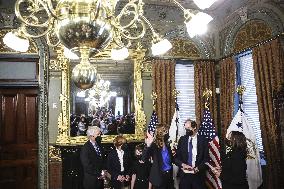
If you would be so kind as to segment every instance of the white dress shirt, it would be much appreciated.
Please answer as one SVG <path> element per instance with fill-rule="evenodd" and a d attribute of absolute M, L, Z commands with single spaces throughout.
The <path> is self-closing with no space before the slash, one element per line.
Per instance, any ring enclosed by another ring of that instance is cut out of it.
<path fill-rule="evenodd" d="M 192 151 L 192 167 L 195 167 L 196 158 L 197 154 L 197 133 L 195 136 L 191 137 L 189 137 L 188 142 L 189 143 L 192 137 L 192 148 L 193 146 Z"/>
<path fill-rule="evenodd" d="M 123 161 L 124 152 L 125 151 L 116 149 L 118 156 L 121 167 L 121 172 L 125 171 L 124 170 Z"/>

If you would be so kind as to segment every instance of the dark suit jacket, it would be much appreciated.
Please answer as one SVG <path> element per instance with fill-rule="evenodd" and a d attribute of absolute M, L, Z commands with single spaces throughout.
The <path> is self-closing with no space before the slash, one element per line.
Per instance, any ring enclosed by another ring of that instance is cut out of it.
<path fill-rule="evenodd" d="M 162 179 L 164 178 L 163 173 L 162 167 L 163 165 L 162 152 L 161 154 L 162 149 L 158 147 L 155 143 L 151 143 L 153 144 L 149 147 L 146 147 L 143 152 L 142 156 L 142 160 L 145 161 L 147 161 L 151 155 L 153 159 L 153 163 L 150 172 L 149 181 L 155 186 L 159 186 L 163 185 L 164 180 Z M 166 146 L 170 155 L 170 161 L 172 164 L 173 160 L 173 157 L 171 149 L 169 145 L 167 144 Z M 172 175 L 172 171 L 171 169 L 171 173 Z"/>
<path fill-rule="evenodd" d="M 200 173 L 205 172 L 206 168 L 207 170 L 207 165 L 204 164 L 209 161 L 209 157 L 208 140 L 205 138 L 201 136 L 197 135 L 197 154 L 196 159 L 195 166 L 199 169 Z M 181 168 L 182 163 L 183 163 L 187 164 L 188 160 L 188 143 L 189 137 L 185 135 L 186 136 L 182 136 L 179 140 L 176 153 L 175 160 L 176 165 Z M 183 174 L 183 171 L 181 171 L 181 174 Z"/>
<path fill-rule="evenodd" d="M 101 172 L 103 168 L 104 163 L 103 160 L 103 152 L 101 147 L 100 149 L 102 156 L 99 156 L 96 151 L 94 147 L 90 141 L 87 141 L 83 146 L 81 149 L 80 157 L 83 168 L 84 174 L 84 178 L 83 182 L 85 189 L 90 188 L 98 188 L 98 180 L 97 178 L 101 176 Z"/>
<path fill-rule="evenodd" d="M 107 161 L 107 169 L 108 171 L 111 175 L 111 179 L 113 180 L 117 180 L 118 175 L 121 175 L 121 167 L 117 151 L 116 152 L 116 148 L 112 149 L 114 150 L 111 150 L 108 156 Z M 123 175 L 129 175 L 130 173 L 129 171 L 131 166 L 130 163 L 130 158 L 129 154 L 127 150 L 124 151 L 123 161 L 124 167 L 124 171 Z"/>

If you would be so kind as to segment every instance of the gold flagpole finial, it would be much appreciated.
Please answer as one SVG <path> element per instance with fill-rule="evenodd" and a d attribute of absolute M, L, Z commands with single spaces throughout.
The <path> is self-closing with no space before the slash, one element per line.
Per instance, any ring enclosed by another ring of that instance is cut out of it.
<path fill-rule="evenodd" d="M 212 90 L 211 90 L 207 88 L 206 88 L 203 93 L 203 97 L 205 97 L 205 108 L 209 109 L 209 106 L 210 102 L 209 104 L 209 99 L 212 95 Z"/>
<path fill-rule="evenodd" d="M 177 88 L 173 89 L 173 95 L 176 100 L 177 97 L 180 93 L 181 92 L 175 89 Z"/>
<path fill-rule="evenodd" d="M 243 95 L 246 89 L 245 86 L 241 85 L 238 85 L 237 89 L 236 87 L 236 91 L 239 95 Z"/>
<path fill-rule="evenodd" d="M 156 104 L 157 96 L 156 92 L 153 91 L 151 95 L 151 97 L 153 101 L 153 110 L 156 110 Z"/>

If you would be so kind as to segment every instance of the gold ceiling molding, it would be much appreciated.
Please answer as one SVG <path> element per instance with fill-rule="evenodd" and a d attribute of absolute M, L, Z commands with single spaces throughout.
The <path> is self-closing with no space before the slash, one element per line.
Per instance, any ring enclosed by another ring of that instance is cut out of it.
<path fill-rule="evenodd" d="M 247 22 L 238 32 L 235 39 L 234 46 L 233 45 L 234 52 L 238 52 L 242 50 L 246 49 L 256 44 L 261 41 L 263 41 L 267 39 L 272 37 L 272 29 L 267 24 L 262 21 L 258 20 L 252 20 L 254 21 Z"/>
<path fill-rule="evenodd" d="M 49 66 L 49 70 L 52 71 L 61 71 L 60 62 L 56 60 L 52 59 L 53 60 L 50 60 Z"/>
<path fill-rule="evenodd" d="M 175 58 L 188 58 L 192 59 L 201 58 L 199 51 L 195 44 L 192 40 L 186 40 L 178 38 L 176 38 L 172 40 L 171 41 L 173 45 L 173 48 L 166 54 L 163 56 L 167 57 L 167 56 Z"/>
<path fill-rule="evenodd" d="M 146 61 L 144 62 L 143 63 L 142 72 L 152 72 L 152 61 Z"/>
<path fill-rule="evenodd" d="M 19 54 L 19 52 L 17 52 L 11 49 L 5 45 L 2 39 L 4 38 L 5 34 L 12 31 L 12 29 L 0 29 L 0 53 L 15 54 Z M 30 41 L 31 43 L 27 52 L 23 53 L 26 54 L 38 54 L 38 49 L 35 43 L 33 42 L 35 41 Z M 23 54 L 22 52 L 21 54 Z"/>

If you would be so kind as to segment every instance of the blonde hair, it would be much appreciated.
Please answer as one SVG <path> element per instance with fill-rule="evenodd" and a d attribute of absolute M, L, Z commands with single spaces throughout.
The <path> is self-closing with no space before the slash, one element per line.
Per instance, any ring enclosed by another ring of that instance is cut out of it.
<path fill-rule="evenodd" d="M 117 135 L 113 141 L 115 147 L 121 146 L 122 145 L 126 143 L 127 142 L 126 138 L 121 135 L 118 135 L 118 137 Z"/>
<path fill-rule="evenodd" d="M 168 128 L 166 124 L 157 124 L 156 133 L 156 137 L 155 142 L 159 148 L 162 148 L 163 147 L 165 142 L 164 141 L 164 136 L 167 132 L 168 134 Z"/>

